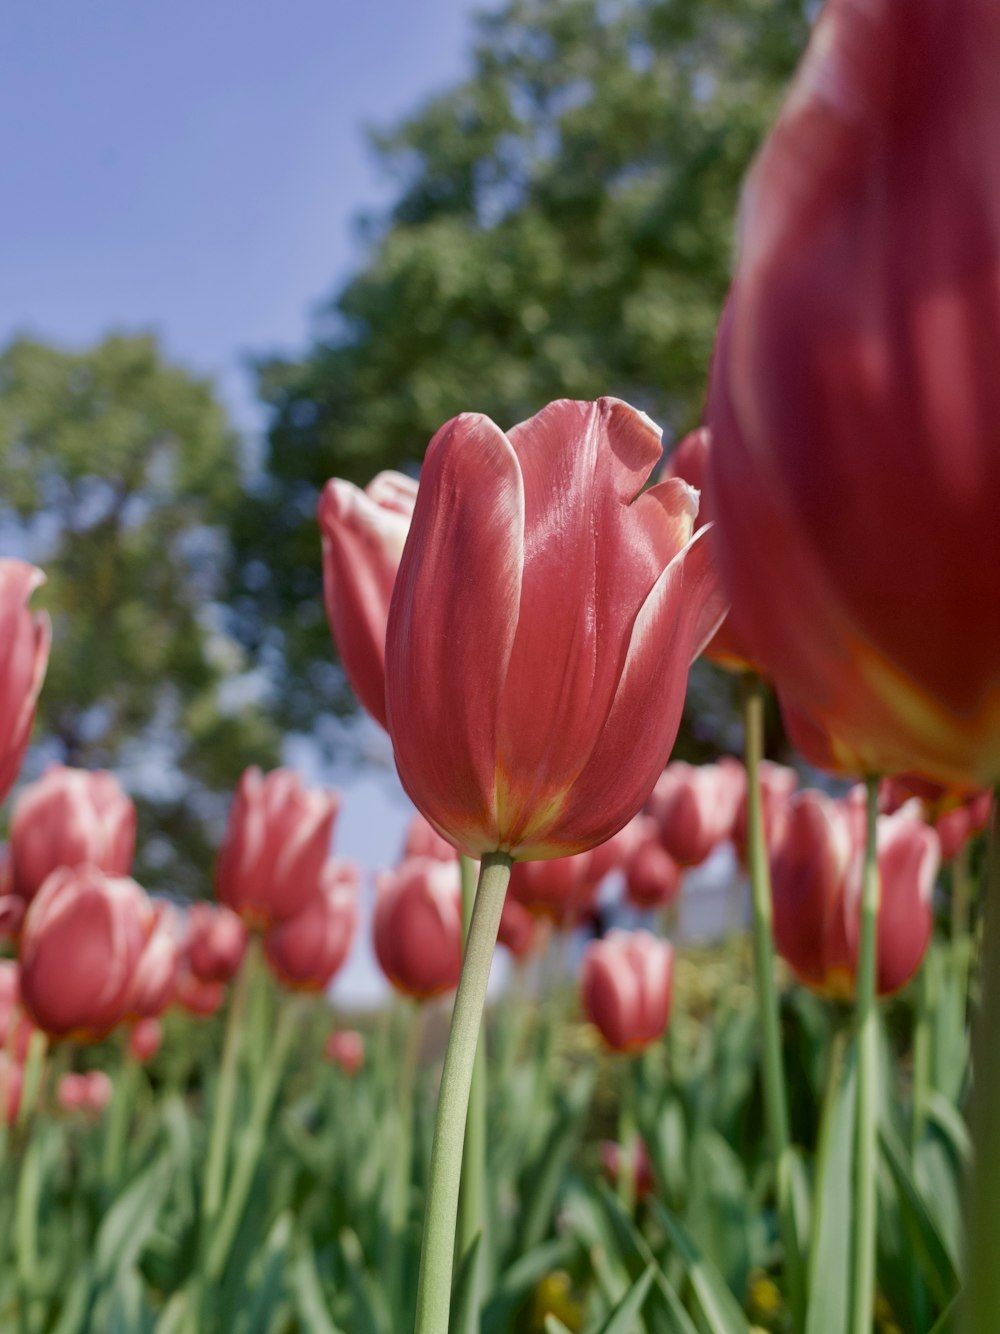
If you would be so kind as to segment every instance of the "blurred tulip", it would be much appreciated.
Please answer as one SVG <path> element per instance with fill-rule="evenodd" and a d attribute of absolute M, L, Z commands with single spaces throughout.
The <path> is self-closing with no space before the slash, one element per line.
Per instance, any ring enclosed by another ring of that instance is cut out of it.
<path fill-rule="evenodd" d="M 893 813 L 914 797 L 920 800 L 925 817 L 934 827 L 939 837 L 942 861 L 952 861 L 972 837 L 984 831 L 988 825 L 992 804 L 991 789 L 971 792 L 924 780 L 918 775 L 907 774 L 884 779 L 879 788 L 879 809 L 886 813 Z"/>
<path fill-rule="evenodd" d="M 375 953 L 382 970 L 395 988 L 418 999 L 426 999 L 456 989 L 460 975 L 462 955 L 462 935 L 459 868 L 457 862 L 446 863 L 427 858 L 412 858 L 395 870 L 378 877 L 373 931 Z"/>
<path fill-rule="evenodd" d="M 99 1116 L 106 1108 L 111 1098 L 113 1090 L 110 1077 L 104 1071 L 92 1071 L 85 1073 L 68 1072 L 61 1077 L 58 1083 L 56 1097 L 61 1108 L 68 1112 L 82 1111 Z"/>
<path fill-rule="evenodd" d="M 732 770 L 713 763 L 695 766 L 682 762 L 672 762 L 658 779 L 651 798 L 651 808 L 656 811 L 662 845 L 680 866 L 694 866 L 702 863 L 723 843 L 730 839 L 740 794 Z"/>
<path fill-rule="evenodd" d="M 23 1008 L 20 991 L 19 965 L 15 960 L 1 959 L 0 964 L 0 1050 L 4 1050 L 22 1065 L 26 1058 L 34 1026 Z"/>
<path fill-rule="evenodd" d="M 37 701 L 47 666 L 51 636 L 50 621 L 45 614 L 32 615 L 26 607 L 32 592 L 46 580 L 43 572 L 20 560 L 0 557 L 0 801 L 6 796 L 18 775 L 29 739 Z"/>
<path fill-rule="evenodd" d="M 652 817 L 644 816 L 645 827 L 644 834 L 632 853 L 626 868 L 625 879 L 625 892 L 627 900 L 638 909 L 659 909 L 674 903 L 680 894 L 683 870 L 664 848 L 660 840 L 657 822 Z"/>
<path fill-rule="evenodd" d="M 19 936 L 27 906 L 24 899 L 14 894 L 0 895 L 0 942 L 16 942 Z"/>
<path fill-rule="evenodd" d="M 718 519 L 717 551 L 738 626 L 793 706 L 812 715 L 829 738 L 839 767 L 855 773 L 918 771 L 938 781 L 985 785 L 1000 779 L 1000 603 L 995 592 L 1000 561 L 1000 382 L 992 370 L 1000 356 L 1000 174 L 997 170 L 996 127 L 1000 119 L 1000 8 L 991 0 L 833 1 L 824 7 L 784 111 L 760 154 L 744 195 L 741 247 L 734 288 L 714 360 L 709 413 L 713 436 L 709 488 Z"/>
<path fill-rule="evenodd" d="M 324 597 L 331 633 L 349 682 L 360 703 L 377 722 L 386 727 L 385 688 L 385 646 L 388 609 L 417 494 L 417 482 L 397 472 L 382 472 L 362 491 L 349 482 L 338 479 L 327 482 L 319 501 L 318 518 L 322 536 Z"/>
<path fill-rule="evenodd" d="M 652 1166 L 644 1140 L 637 1139 L 632 1150 L 633 1161 L 631 1165 L 634 1176 L 634 1195 L 636 1200 L 643 1200 L 653 1193 L 655 1186 Z M 600 1144 L 601 1164 L 606 1178 L 612 1186 L 617 1186 L 623 1165 L 622 1159 L 623 1151 L 621 1145 L 614 1141 L 604 1140 Z"/>
<path fill-rule="evenodd" d="M 12 1126 L 17 1118 L 20 1107 L 23 1088 L 23 1064 L 0 1048 L 0 1115 L 7 1126 Z"/>
<path fill-rule="evenodd" d="M 54 870 L 28 908 L 20 941 L 20 984 L 24 1006 L 36 1025 L 53 1038 L 97 1039 L 106 1035 L 127 1015 L 137 964 L 154 926 L 153 910 L 143 890 L 130 878 L 108 876 L 94 866 Z"/>
<path fill-rule="evenodd" d="M 631 932 L 613 930 L 602 939 L 589 942 L 584 954 L 581 975 L 581 996 L 585 1015 L 598 1029 L 609 1047 L 620 1052 L 640 1050 L 660 1038 L 666 1029 L 670 1010 L 673 976 L 674 952 L 670 943 L 642 930 Z"/>
<path fill-rule="evenodd" d="M 179 970 L 175 985 L 174 1001 L 188 1012 L 199 1017 L 209 1017 L 217 1012 L 225 999 L 226 988 L 224 983 L 203 981 L 194 975 L 185 962 Z"/>
<path fill-rule="evenodd" d="M 771 851 L 771 876 L 774 910 L 774 939 L 778 951 L 800 979 L 815 990 L 846 1000 L 853 996 L 857 960 L 864 830 L 849 802 L 835 800 L 816 790 L 801 790 L 790 799 L 782 838 Z M 877 830 L 880 889 L 877 966 L 877 990 L 883 996 L 901 988 L 918 969 L 932 933 L 931 893 L 939 862 L 937 835 L 906 809 L 894 815 L 879 817 Z"/>
<path fill-rule="evenodd" d="M 770 847 L 780 841 L 786 816 L 788 802 L 798 785 L 798 775 L 792 768 L 762 759 L 758 768 L 765 846 Z M 742 864 L 746 865 L 747 859 L 748 840 L 746 783 L 744 778 L 732 825 L 731 839 Z"/>
<path fill-rule="evenodd" d="M 143 1018 L 132 1027 L 129 1037 L 128 1049 L 131 1056 L 137 1061 L 144 1064 L 152 1059 L 160 1049 L 163 1037 L 162 1026 L 157 1018 Z"/>
<path fill-rule="evenodd" d="M 185 925 L 184 953 L 187 964 L 195 978 L 203 982 L 230 982 L 242 964 L 247 944 L 247 931 L 242 919 L 228 907 L 204 902 L 195 902 L 188 908 Z"/>
<path fill-rule="evenodd" d="M 340 796 L 331 792 L 305 792 L 296 774 L 283 768 L 264 775 L 254 766 L 240 778 L 217 863 L 216 884 L 218 900 L 240 914 L 249 927 L 263 930 L 298 913 L 318 890 L 329 854 L 334 822 L 340 807 Z"/>
<path fill-rule="evenodd" d="M 572 929 L 592 910 L 599 882 L 593 879 L 591 854 L 586 852 L 569 857 L 517 863 L 512 867 L 507 900 L 515 901 L 535 914 L 550 920 L 559 928 Z"/>
<path fill-rule="evenodd" d="M 386 648 L 386 703 L 397 768 L 410 797 L 438 831 L 471 857 L 501 849 L 520 861 L 565 856 L 592 848 L 622 828 L 647 798 L 674 742 L 691 663 L 725 612 L 703 537 L 692 537 L 698 497 L 676 478 L 642 491 L 660 453 L 659 432 L 645 416 L 613 398 L 591 403 L 558 401 L 506 434 L 481 414 L 463 414 L 443 426 L 428 447 L 412 524 L 390 609 Z"/>
<path fill-rule="evenodd" d="M 530 954 L 537 941 L 539 932 L 539 923 L 529 910 L 508 894 L 503 907 L 498 934 L 498 942 L 509 951 L 515 960 L 521 961 Z"/>
<path fill-rule="evenodd" d="M 412 857 L 428 857 L 442 861 L 451 861 L 458 857 L 458 851 L 433 828 L 423 816 L 417 812 L 409 824 L 402 852 L 402 860 Z"/>
<path fill-rule="evenodd" d="M 265 953 L 277 977 L 289 988 L 304 990 L 324 990 L 346 961 L 357 931 L 360 873 L 353 864 L 331 859 L 324 869 L 320 889 L 299 913 L 273 927 L 264 938 Z"/>
<path fill-rule="evenodd" d="M 59 765 L 49 766 L 42 778 L 24 788 L 15 802 L 11 822 L 8 869 L 10 891 L 30 902 L 50 873 L 57 868 L 90 864 L 113 876 L 125 876 L 131 869 L 135 848 L 136 810 L 114 775 L 101 771 L 90 772 Z"/>
<path fill-rule="evenodd" d="M 958 805 L 944 811 L 933 820 L 933 826 L 939 838 L 942 861 L 952 861 L 972 838 L 984 832 L 988 826 L 992 808 L 992 791 L 986 790 L 963 801 Z"/>
<path fill-rule="evenodd" d="M 151 905 L 154 920 L 152 929 L 135 967 L 128 1005 L 128 1015 L 134 1019 L 157 1018 L 173 1000 L 180 952 L 180 925 L 176 911 L 167 902 L 161 901 Z"/>
<path fill-rule="evenodd" d="M 365 1048 L 363 1036 L 355 1030 L 339 1029 L 329 1035 L 325 1045 L 326 1058 L 341 1068 L 346 1075 L 354 1077 L 363 1067 L 365 1058 Z"/>
<path fill-rule="evenodd" d="M 644 817 L 638 814 L 610 838 L 588 851 L 587 877 L 596 885 L 600 884 L 608 874 L 625 868 L 639 840 L 640 823 Z"/>

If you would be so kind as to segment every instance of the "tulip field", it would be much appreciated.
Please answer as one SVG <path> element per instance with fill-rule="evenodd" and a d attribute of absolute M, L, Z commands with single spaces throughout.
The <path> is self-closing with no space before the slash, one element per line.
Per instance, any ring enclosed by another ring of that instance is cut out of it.
<path fill-rule="evenodd" d="M 14 555 L 0 556 L 0 786 L 8 834 L 0 871 L 0 1334 L 1000 1334 L 1000 524 L 1000 176 L 1000 7 L 992 0 L 826 0 L 789 95 L 746 180 L 730 294 L 719 315 L 702 423 L 676 442 L 622 397 L 560 398 L 500 425 L 471 403 L 430 438 L 419 469 L 327 481 L 317 504 L 315 620 L 327 619 L 339 667 L 375 733 L 381 728 L 412 811 L 377 866 L 342 858 L 342 794 L 304 781 L 293 765 L 250 764 L 235 784 L 200 899 L 139 884 L 143 836 L 127 770 L 25 762 L 36 709 L 60 662 L 40 567 Z M 709 743 L 689 676 L 693 664 L 739 704 L 731 741 Z M 369 946 L 384 983 L 382 1004 L 365 1010 L 343 985 L 351 954 Z"/>

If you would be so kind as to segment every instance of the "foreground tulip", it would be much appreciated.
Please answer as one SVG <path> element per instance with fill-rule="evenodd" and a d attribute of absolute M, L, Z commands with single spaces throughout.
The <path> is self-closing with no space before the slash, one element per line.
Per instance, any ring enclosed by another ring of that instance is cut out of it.
<path fill-rule="evenodd" d="M 11 892 L 27 900 L 32 899 L 49 874 L 58 867 L 74 867 L 87 862 L 114 876 L 125 876 L 131 869 L 135 846 L 136 808 L 113 775 L 103 771 L 91 772 L 53 764 L 39 780 L 27 786 L 19 795 L 12 814 L 9 848 L 9 885 Z"/>
<path fill-rule="evenodd" d="M 722 329 L 712 379 L 710 489 L 718 520 L 717 547 L 736 622 L 794 707 L 810 712 L 831 737 L 841 765 L 856 772 L 918 771 L 941 781 L 984 785 L 1000 779 L 1000 604 L 995 593 L 1000 551 L 1000 382 L 992 371 L 1000 355 L 1000 177 L 995 132 L 1000 114 L 1000 11 L 991 0 L 833 1 L 823 11 L 789 101 L 758 161 L 744 199 L 742 244 L 730 308 Z"/>
<path fill-rule="evenodd" d="M 127 1015 L 137 964 L 154 926 L 152 910 L 144 891 L 130 878 L 108 876 L 95 867 L 55 870 L 32 902 L 25 919 L 20 944 L 20 983 L 23 1003 L 34 1023 L 51 1037 L 93 1040 L 109 1034 Z"/>
<path fill-rule="evenodd" d="M 358 927 L 358 895 L 361 875 L 353 864 L 331 860 L 324 869 L 320 889 L 299 913 L 273 927 L 266 935 L 264 941 L 266 956 L 278 978 L 288 987 L 298 990 L 324 990 L 343 965 L 350 951 Z"/>
<path fill-rule="evenodd" d="M 231 981 L 242 963 L 247 945 L 247 930 L 241 918 L 228 907 L 207 903 L 193 903 L 188 910 L 185 925 L 184 957 L 191 973 L 202 983 L 225 983 Z"/>
<path fill-rule="evenodd" d="M 698 498 L 684 482 L 673 479 L 641 492 L 660 453 L 659 432 L 646 417 L 615 399 L 592 403 L 559 401 L 505 434 L 486 417 L 466 413 L 441 428 L 427 451 L 412 526 L 391 602 L 386 649 L 386 697 L 389 728 L 402 784 L 429 822 L 462 852 L 474 857 L 499 850 L 519 861 L 564 856 L 597 846 L 627 823 L 652 789 L 675 738 L 690 664 L 725 613 L 702 534 L 692 538 Z"/>
<path fill-rule="evenodd" d="M 382 472 L 362 491 L 352 484 L 335 478 L 326 484 L 319 501 L 318 518 L 322 536 L 324 595 L 330 630 L 352 689 L 367 712 L 385 728 L 385 639 L 389 605 L 417 494 L 417 483 L 397 472 Z"/>
<path fill-rule="evenodd" d="M 620 1052 L 640 1050 L 661 1037 L 667 1026 L 671 1004 L 674 952 L 669 942 L 657 938 L 647 931 L 630 932 L 614 930 L 603 939 L 589 943 L 584 956 L 581 975 L 581 996 L 585 1016 L 595 1025 L 610 1048 Z"/>
<path fill-rule="evenodd" d="M 335 1031 L 329 1035 L 325 1045 L 325 1054 L 328 1060 L 337 1065 L 349 1076 L 357 1075 L 364 1064 L 365 1054 L 364 1039 L 358 1031 L 344 1029 Z"/>
<path fill-rule="evenodd" d="M 240 778 L 217 865 L 216 886 L 218 900 L 240 914 L 249 927 L 263 930 L 298 913 L 318 890 L 329 854 L 333 828 L 341 800 L 332 792 L 305 792 L 296 774 L 283 768 L 264 775 L 254 766 Z"/>
<path fill-rule="evenodd" d="M 0 557 L 0 801 L 6 796 L 18 774 L 28 743 L 38 697 L 46 671 L 51 637 L 50 623 L 46 615 L 32 615 L 26 607 L 32 592 L 44 582 L 45 576 L 40 570 L 20 560 Z"/>
<path fill-rule="evenodd" d="M 395 988 L 417 999 L 424 1000 L 454 990 L 458 983 L 462 958 L 462 931 L 459 870 L 457 862 L 446 863 L 428 858 L 414 858 L 405 862 L 395 871 L 379 876 L 373 928 L 375 953 L 382 970 Z"/>

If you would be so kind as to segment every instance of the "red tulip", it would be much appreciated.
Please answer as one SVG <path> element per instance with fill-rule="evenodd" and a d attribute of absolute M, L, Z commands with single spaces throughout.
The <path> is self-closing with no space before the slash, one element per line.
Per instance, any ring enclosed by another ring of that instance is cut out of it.
<path fill-rule="evenodd" d="M 226 989 L 224 983 L 202 981 L 191 972 L 186 964 L 179 970 L 176 982 L 174 999 L 183 1009 L 199 1017 L 209 1017 L 218 1011 L 225 999 Z"/>
<path fill-rule="evenodd" d="M 573 928 L 592 910 L 599 882 L 593 878 L 590 852 L 564 858 L 516 863 L 512 869 L 507 899 L 515 901 L 535 914 L 550 920 L 561 928 Z"/>
<path fill-rule="evenodd" d="M 415 814 L 408 827 L 402 854 L 402 860 L 412 857 L 430 857 L 436 860 L 447 861 L 455 860 L 458 854 L 455 848 L 443 838 L 418 812 Z"/>
<path fill-rule="evenodd" d="M 655 1184 L 650 1158 L 644 1141 L 637 1139 L 630 1151 L 632 1160 L 630 1164 L 634 1175 L 634 1192 L 636 1200 L 642 1200 L 654 1192 Z M 623 1166 L 623 1149 L 616 1141 L 604 1140 L 600 1144 L 601 1164 L 606 1178 L 613 1186 L 617 1186 Z"/>
<path fill-rule="evenodd" d="M 988 789 L 977 792 L 969 792 L 923 780 L 917 775 L 907 774 L 884 779 L 879 788 L 879 809 L 887 813 L 892 813 L 914 797 L 920 800 L 926 819 L 933 825 L 939 837 L 942 861 L 951 861 L 971 838 L 985 830 L 989 822 L 992 804 L 992 792 Z"/>
<path fill-rule="evenodd" d="M 798 784 L 798 776 L 793 769 L 762 759 L 758 771 L 765 844 L 768 848 L 780 841 L 787 809 L 787 804 Z M 745 865 L 747 861 L 748 847 L 748 813 L 745 776 L 743 776 L 740 796 L 733 821 L 731 838 L 740 860 Z"/>
<path fill-rule="evenodd" d="M 179 961 L 181 928 L 175 910 L 168 904 L 162 901 L 152 905 L 154 924 L 135 967 L 128 1005 L 129 1016 L 136 1019 L 157 1018 L 173 1000 Z"/>
<path fill-rule="evenodd" d="M 125 876 L 131 870 L 135 847 L 136 807 L 113 775 L 102 771 L 91 772 L 53 764 L 39 780 L 25 787 L 13 808 L 9 847 L 10 891 L 27 900 L 32 899 L 50 873 L 57 868 L 91 864 L 113 876 Z"/>
<path fill-rule="evenodd" d="M 530 911 L 508 894 L 503 906 L 498 935 L 498 942 L 507 949 L 516 960 L 521 961 L 530 954 L 537 942 L 539 933 L 539 923 Z"/>
<path fill-rule="evenodd" d="M 650 792 L 676 736 L 689 667 L 725 611 L 702 536 L 692 538 L 697 496 L 676 478 L 641 491 L 660 453 L 659 432 L 646 417 L 615 399 L 592 403 L 559 401 L 505 434 L 483 415 L 465 414 L 444 425 L 428 448 L 411 529 L 390 609 L 386 649 L 386 703 L 397 768 L 410 797 L 438 831 L 471 857 L 501 849 L 519 860 L 560 857 L 595 847 L 625 825 Z"/>
<path fill-rule="evenodd" d="M 265 953 L 276 975 L 287 987 L 304 990 L 324 990 L 347 959 L 357 930 L 360 875 L 354 864 L 331 860 L 324 869 L 320 890 L 299 913 L 273 927 L 265 936 Z"/>
<path fill-rule="evenodd" d="M 137 964 L 154 926 L 152 909 L 143 890 L 130 878 L 108 876 L 94 866 L 54 870 L 28 908 L 20 941 L 20 980 L 23 1003 L 34 1023 L 54 1038 L 96 1039 L 109 1034 L 127 1015 Z"/>
<path fill-rule="evenodd" d="M 426 999 L 456 989 L 459 979 L 462 957 L 462 934 L 459 869 L 457 863 L 445 863 L 426 858 L 414 858 L 403 863 L 396 871 L 378 877 L 373 931 L 376 957 L 388 980 L 398 989 L 418 999 Z"/>
<path fill-rule="evenodd" d="M 29 739 L 37 700 L 46 671 L 51 637 L 50 622 L 44 614 L 33 616 L 26 608 L 32 592 L 44 582 L 45 576 L 41 571 L 20 560 L 3 557 L 0 561 L 0 801 L 6 796 L 18 774 Z"/>
<path fill-rule="evenodd" d="M 364 1065 L 365 1053 L 364 1040 L 361 1034 L 355 1030 L 341 1029 L 330 1034 L 325 1045 L 325 1054 L 330 1061 L 338 1066 L 350 1077 L 356 1075 Z"/>
<path fill-rule="evenodd" d="M 264 775 L 254 766 L 240 778 L 216 869 L 217 899 L 239 913 L 250 927 L 265 929 L 298 913 L 318 890 L 329 854 L 334 822 L 340 806 L 340 797 L 330 792 L 306 792 L 294 772 L 282 769 Z"/>
<path fill-rule="evenodd" d="M 589 942 L 584 955 L 581 976 L 582 1005 L 586 1016 L 599 1030 L 606 1043 L 615 1051 L 636 1051 L 661 1038 L 669 1020 L 673 975 L 674 952 L 670 943 L 642 930 L 631 932 L 615 930 L 602 939 Z"/>
<path fill-rule="evenodd" d="M 195 978 L 203 982 L 225 983 L 231 981 L 242 964 L 247 942 L 247 931 L 242 919 L 228 907 L 197 901 L 187 910 L 184 951 L 187 964 Z"/>
<path fill-rule="evenodd" d="M 163 1036 L 161 1022 L 155 1018 L 143 1018 L 132 1027 L 129 1037 L 128 1049 L 132 1058 L 143 1064 L 151 1060 L 159 1051 Z"/>
<path fill-rule="evenodd" d="M 825 6 L 787 105 L 758 160 L 744 199 L 742 250 L 713 368 L 709 416 L 713 434 L 709 488 L 719 524 L 716 545 L 736 624 L 792 706 L 813 717 L 840 767 L 858 773 L 916 771 L 942 782 L 982 786 L 1000 779 L 1000 603 L 995 592 L 1000 560 L 1000 379 L 1000 196 L 996 128 L 1000 120 L 1000 8 L 991 0 L 834 1 Z"/>
<path fill-rule="evenodd" d="M 644 817 L 640 812 L 609 839 L 589 850 L 587 877 L 596 885 L 603 881 L 608 874 L 623 869 L 628 863 L 631 856 L 641 837 L 641 832 L 644 827 Z"/>
<path fill-rule="evenodd" d="M 625 890 L 627 901 L 641 909 L 660 909 L 675 902 L 681 890 L 682 869 L 664 848 L 660 840 L 657 823 L 651 816 L 644 816 L 645 827 L 644 834 L 632 853 L 626 868 Z"/>
<path fill-rule="evenodd" d="M 656 811 L 662 845 L 680 866 L 693 866 L 704 862 L 719 845 L 729 840 L 739 799 L 739 792 L 730 769 L 710 764 L 694 766 L 681 762 L 670 763 L 658 780 L 651 801 L 651 808 Z"/>
<path fill-rule="evenodd" d="M 106 1108 L 112 1096 L 112 1083 L 109 1076 L 103 1071 L 92 1071 L 85 1073 L 68 1072 L 60 1078 L 57 1088 L 57 1100 L 62 1109 L 69 1112 L 82 1111 L 99 1116 Z"/>
<path fill-rule="evenodd" d="M 324 593 L 329 626 L 346 674 L 359 702 L 385 728 L 385 639 L 389 603 L 417 495 L 417 483 L 397 472 L 382 472 L 362 491 L 351 483 L 337 479 L 328 482 L 319 501 L 318 518 L 322 534 Z"/>

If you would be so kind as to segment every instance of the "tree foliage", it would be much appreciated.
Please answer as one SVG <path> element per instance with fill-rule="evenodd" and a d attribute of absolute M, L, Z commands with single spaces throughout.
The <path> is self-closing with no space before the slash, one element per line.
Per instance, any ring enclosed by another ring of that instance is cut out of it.
<path fill-rule="evenodd" d="M 289 669 L 288 716 L 300 724 L 331 697 L 330 649 L 319 608 L 319 547 L 313 512 L 318 489 L 330 474 L 365 482 L 380 468 L 418 463 L 434 430 L 459 410 L 483 410 L 505 427 L 531 414 L 552 398 L 618 394 L 646 410 L 674 437 L 698 420 L 714 328 L 727 286 L 740 181 L 802 48 L 807 28 L 806 0 L 516 0 L 477 21 L 473 76 L 372 142 L 398 193 L 388 217 L 365 223 L 366 258 L 358 273 L 327 303 L 304 358 L 258 363 L 259 391 L 271 410 L 265 485 L 243 513 L 238 545 L 254 586 L 244 629 L 252 639 L 266 622 L 280 626 Z"/>
<path fill-rule="evenodd" d="M 69 352 L 26 338 L 15 339 L 0 355 L 0 520 L 9 538 L 5 543 L 44 568 L 49 580 L 37 599 L 53 616 L 53 648 L 35 733 L 40 756 L 91 767 L 115 766 L 140 800 L 141 828 L 139 872 L 147 882 L 199 892 L 210 857 L 211 825 L 245 763 L 273 760 L 276 742 L 220 600 L 227 587 L 231 554 L 227 529 L 240 496 L 239 445 L 209 384 L 165 362 L 153 336 L 112 336 L 87 352 Z"/>

